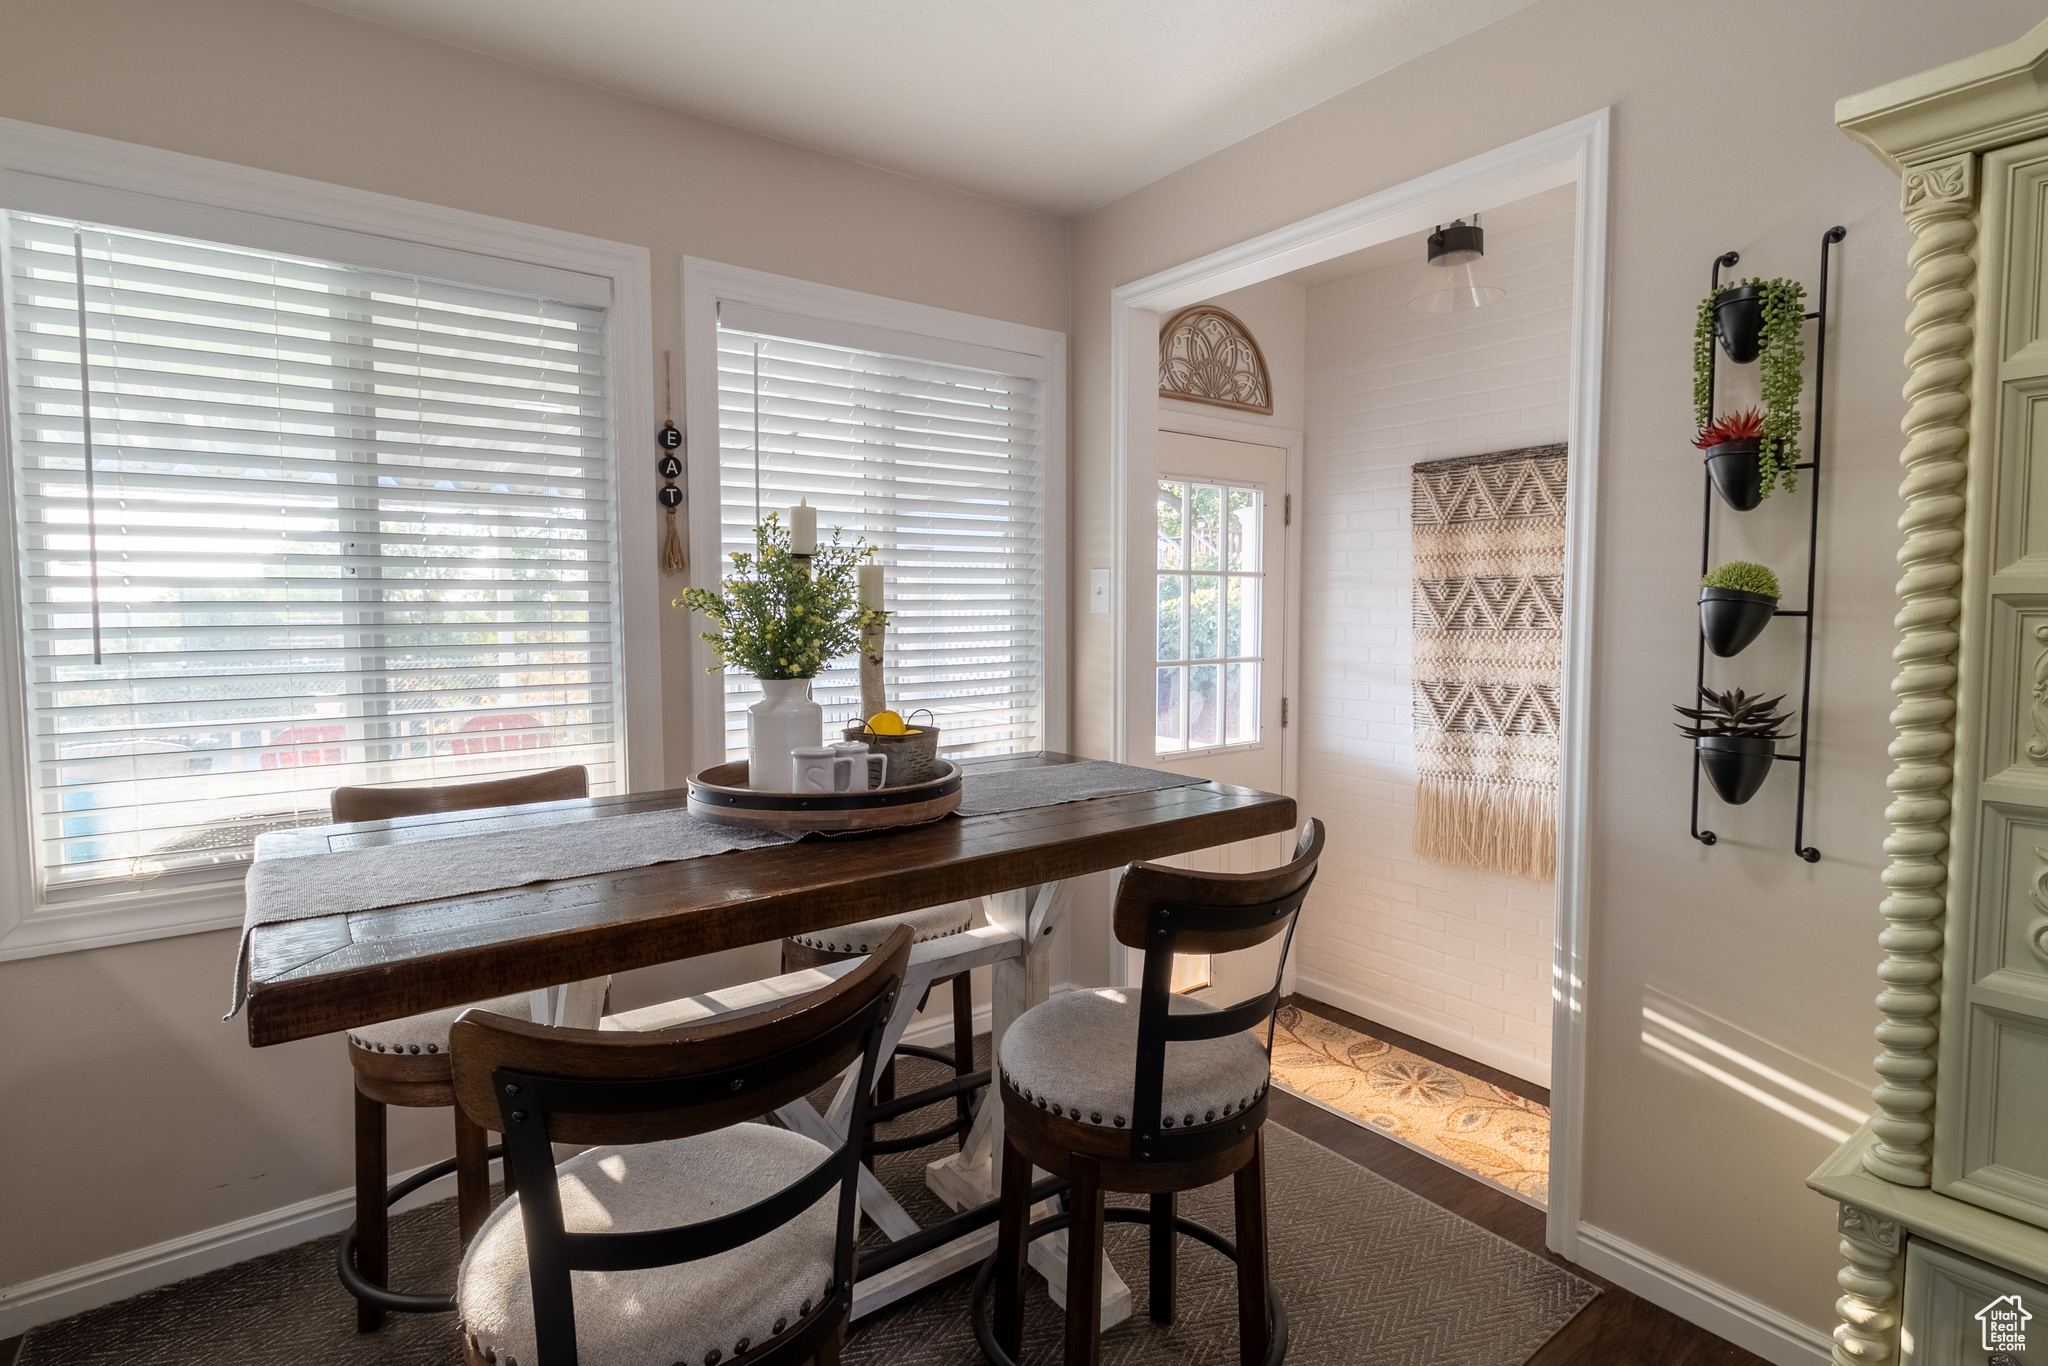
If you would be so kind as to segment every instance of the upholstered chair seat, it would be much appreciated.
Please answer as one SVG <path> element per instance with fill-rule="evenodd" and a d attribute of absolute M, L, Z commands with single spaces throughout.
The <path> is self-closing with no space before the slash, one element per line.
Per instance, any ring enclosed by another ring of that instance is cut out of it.
<path fill-rule="evenodd" d="M 959 901 L 848 925 L 831 927 L 814 933 L 792 936 L 793 942 L 822 953 L 845 955 L 869 953 L 900 925 L 908 926 L 919 943 L 965 932 L 971 926 L 974 910 L 973 902 Z"/>
<path fill-rule="evenodd" d="M 357 1027 L 348 1031 L 349 1044 L 366 1052 L 414 1055 L 447 1055 L 450 1030 L 456 1018 L 465 1010 L 475 1008 L 518 1019 L 531 1019 L 530 994 L 521 992 L 475 1003 Z"/>
<path fill-rule="evenodd" d="M 699 1260 L 629 1272 L 572 1272 L 579 1366 L 698 1366 L 745 1362 L 831 1294 L 839 1193 L 835 1187 L 798 1217 L 731 1251 Z M 757 1124 L 744 1124 L 689 1137 L 644 1145 L 592 1148 L 557 1167 L 564 1225 L 569 1233 L 622 1233 L 696 1223 L 743 1209 L 793 1184 L 832 1155 L 822 1144 L 796 1133 Z M 539 1362 L 520 1196 L 498 1205 L 471 1244 L 459 1274 L 457 1295 L 470 1360 L 535 1366 Z"/>
<path fill-rule="evenodd" d="M 1009 1086 L 1037 1107 L 1085 1124 L 1121 1129 L 1131 1124 L 1138 1040 L 1140 992 L 1096 988 L 1062 993 L 1024 1013 L 1007 1032 L 1001 1046 L 1000 1069 Z M 1214 1039 L 1175 1043 L 1166 1050 L 1161 1123 L 1166 1127 L 1210 1124 L 1252 1105 L 1269 1085 L 1269 1060 L 1263 1040 L 1241 1032 Z M 1215 1013 L 1216 1007 L 1187 996 L 1172 996 L 1168 1012 L 1175 1016 Z"/>

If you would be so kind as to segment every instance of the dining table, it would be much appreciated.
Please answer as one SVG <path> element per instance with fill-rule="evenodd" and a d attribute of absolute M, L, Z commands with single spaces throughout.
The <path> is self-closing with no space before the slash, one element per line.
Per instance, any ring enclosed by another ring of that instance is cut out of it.
<path fill-rule="evenodd" d="M 962 812 L 909 827 L 761 841 L 758 832 L 705 830 L 687 813 L 687 788 L 274 831 L 259 840 L 234 991 L 252 1046 L 265 1047 L 516 992 L 535 992 L 536 1018 L 574 1023 L 579 988 L 593 1020 L 609 976 L 960 900 L 979 900 L 987 924 L 918 946 L 883 1048 L 894 1049 L 932 978 L 983 964 L 990 968 L 992 1057 L 1011 1023 L 1049 994 L 1049 947 L 1076 878 L 1291 829 L 1297 818 L 1291 797 L 1156 770 L 1043 752 L 964 760 Z M 862 1210 L 891 1240 L 862 1254 L 853 1301 L 857 1318 L 983 1258 L 993 1245 L 1001 1143 L 1001 1102 L 986 1088 L 958 1151 L 928 1165 L 927 1182 L 957 1213 L 950 1221 L 920 1229 L 866 1170 L 861 1185 Z M 604 1028 L 669 1028 L 766 1009 L 850 969 L 844 963 L 720 989 L 605 1019 Z M 823 1113 L 802 1102 L 777 1112 L 776 1120 L 832 1144 L 842 1140 L 851 1109 L 851 1078 Z M 590 849 L 639 847 L 604 835 L 653 830 L 693 832 L 609 866 Z M 1128 1313 L 1128 1293 L 1105 1293 L 1105 1318 Z M 1062 1255 L 1034 1246 L 1033 1264 L 1052 1272 Z M 535 848 L 564 850 L 561 877 Z M 408 901 L 407 873 L 430 893 Z"/>

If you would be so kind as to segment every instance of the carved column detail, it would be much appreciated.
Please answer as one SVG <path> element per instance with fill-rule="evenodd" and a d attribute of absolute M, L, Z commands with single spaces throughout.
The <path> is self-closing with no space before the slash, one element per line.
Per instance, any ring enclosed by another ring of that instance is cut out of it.
<path fill-rule="evenodd" d="M 1835 1305 L 1842 1321 L 1833 1334 L 1832 1362 L 1837 1366 L 1871 1366 L 1896 1360 L 1898 1344 L 1901 1243 L 1900 1225 L 1855 1206 L 1839 1206 L 1840 1251 L 1848 1265 L 1836 1276 L 1843 1293 Z"/>
<path fill-rule="evenodd" d="M 1945 871 L 1954 735 L 1956 661 L 1972 339 L 1975 159 L 1968 155 L 1906 170 L 1902 208 L 1913 231 L 1906 397 L 1902 533 L 1898 660 L 1891 777 L 1883 917 L 1879 1041 L 1876 1140 L 1863 1159 L 1871 1173 L 1901 1185 L 1928 1186 Z M 1845 1356 L 1838 1336 L 1837 1361 L 1865 1359 Z"/>

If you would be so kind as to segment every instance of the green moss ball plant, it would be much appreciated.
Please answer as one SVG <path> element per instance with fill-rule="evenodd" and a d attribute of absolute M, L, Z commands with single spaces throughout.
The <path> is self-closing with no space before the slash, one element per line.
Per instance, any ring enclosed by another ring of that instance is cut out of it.
<path fill-rule="evenodd" d="M 1701 579 L 1702 587 L 1749 592 L 1772 598 L 1780 597 L 1780 587 L 1776 574 L 1768 567 L 1757 563 L 1742 561 L 1730 561 L 1719 566 Z"/>

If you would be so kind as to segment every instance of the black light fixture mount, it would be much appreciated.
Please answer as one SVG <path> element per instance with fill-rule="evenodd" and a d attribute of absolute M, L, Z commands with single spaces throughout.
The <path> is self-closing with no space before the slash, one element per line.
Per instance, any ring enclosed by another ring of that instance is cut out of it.
<path fill-rule="evenodd" d="M 1473 258 L 1484 255 L 1484 232 L 1477 222 L 1475 214 L 1475 221 L 1469 225 L 1460 218 L 1447 228 L 1440 224 L 1427 240 L 1428 260 L 1433 266 L 1442 257 L 1455 252 L 1469 252 Z"/>
<path fill-rule="evenodd" d="M 1408 302 L 1411 310 L 1421 313 L 1443 313 L 1483 307 L 1504 297 L 1507 291 L 1494 281 L 1484 259 L 1484 234 L 1476 213 L 1470 222 L 1460 217 L 1447 226 L 1439 224 L 1427 240 L 1427 267 L 1422 273 Z"/>

